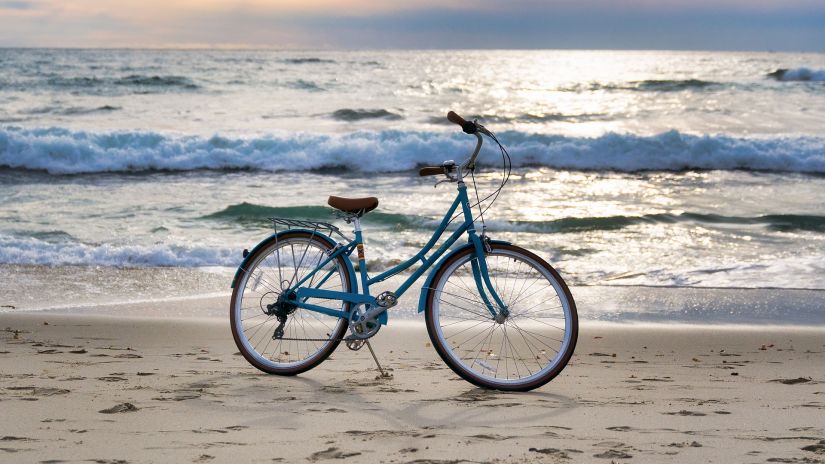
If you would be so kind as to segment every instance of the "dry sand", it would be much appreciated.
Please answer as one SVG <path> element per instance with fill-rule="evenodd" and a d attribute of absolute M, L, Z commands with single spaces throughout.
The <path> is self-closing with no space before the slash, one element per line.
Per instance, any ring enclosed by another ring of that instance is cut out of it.
<path fill-rule="evenodd" d="M 502 393 L 478 389 L 458 378 L 438 358 L 422 325 L 394 321 L 373 339 L 379 357 L 395 376 L 379 380 L 367 349 L 354 353 L 341 346 L 331 359 L 304 375 L 290 378 L 269 376 L 255 370 L 237 353 L 226 321 L 203 319 L 159 319 L 47 313 L 0 313 L 0 428 L 0 462 L 340 462 L 455 463 L 464 462 L 716 462 L 720 463 L 825 462 L 825 329 L 583 325 L 576 354 L 567 369 L 554 381 L 533 393 Z"/>

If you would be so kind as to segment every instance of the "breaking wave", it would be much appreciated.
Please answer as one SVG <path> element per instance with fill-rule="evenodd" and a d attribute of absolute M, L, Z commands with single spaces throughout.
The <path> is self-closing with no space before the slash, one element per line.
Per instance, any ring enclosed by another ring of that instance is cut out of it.
<path fill-rule="evenodd" d="M 142 267 L 163 266 L 186 267 L 217 266 L 236 266 L 239 261 L 237 250 L 167 244 L 141 245 L 120 245 L 108 244 L 92 245 L 70 240 L 49 240 L 44 237 L 19 237 L 0 235 L 0 263 L 9 264 L 60 265 L 96 265 L 122 267 Z"/>
<path fill-rule="evenodd" d="M 464 134 L 431 132 L 365 131 L 333 135 L 294 133 L 245 138 L 219 136 L 205 137 L 134 131 L 97 132 L 75 131 L 61 128 L 31 129 L 9 127 L 0 129 L 0 168 L 36 170 L 57 174 L 158 171 L 221 170 L 299 171 L 335 169 L 369 172 L 410 171 L 418 166 L 438 164 L 447 158 L 460 159 L 472 148 L 472 141 Z M 690 170 L 751 170 L 825 174 L 825 137 L 804 136 L 765 138 L 741 138 L 726 136 L 700 136 L 671 131 L 651 136 L 609 133 L 595 138 L 532 134 L 509 130 L 498 135 L 509 150 L 515 166 L 540 166 L 565 169 L 631 172 L 649 170 L 681 171 Z M 501 163 L 497 153 L 489 149 L 478 159 L 481 165 L 496 167 Z"/>

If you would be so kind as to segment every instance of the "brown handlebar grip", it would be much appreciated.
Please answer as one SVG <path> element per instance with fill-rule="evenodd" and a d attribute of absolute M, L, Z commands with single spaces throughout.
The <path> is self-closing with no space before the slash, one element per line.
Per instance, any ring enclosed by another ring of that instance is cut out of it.
<path fill-rule="evenodd" d="M 449 121 L 461 126 L 463 131 L 468 134 L 475 134 L 477 131 L 477 125 L 472 121 L 467 121 L 453 111 L 449 111 L 447 117 Z"/>
<path fill-rule="evenodd" d="M 419 170 L 419 175 L 423 177 L 424 176 L 430 176 L 444 174 L 444 168 L 439 166 L 440 167 L 424 167 Z"/>
<path fill-rule="evenodd" d="M 447 115 L 447 119 L 451 122 L 458 125 L 463 127 L 466 123 L 466 121 L 460 116 L 456 113 L 452 111 L 449 111 Z"/>

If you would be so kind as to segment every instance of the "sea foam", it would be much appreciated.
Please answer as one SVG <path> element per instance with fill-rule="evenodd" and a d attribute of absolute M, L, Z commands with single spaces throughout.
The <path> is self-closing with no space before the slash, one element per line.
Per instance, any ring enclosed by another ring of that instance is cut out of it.
<path fill-rule="evenodd" d="M 58 128 L 28 129 L 9 127 L 0 129 L 0 167 L 45 171 L 55 174 L 71 174 L 105 172 L 172 171 L 242 169 L 272 171 L 300 171 L 326 169 L 340 169 L 368 172 L 387 172 L 411 170 L 418 166 L 438 164 L 447 159 L 461 160 L 473 145 L 473 140 L 462 134 L 430 132 L 364 131 L 335 135 L 292 133 L 245 138 L 219 136 L 205 137 L 134 131 L 90 132 Z M 651 136 L 609 133 L 595 138 L 534 134 L 510 131 L 499 134 L 499 138 L 509 149 L 514 166 L 542 166 L 561 169 L 606 170 L 630 172 L 645 170 L 757 170 L 787 172 L 825 173 L 825 137 L 808 136 L 764 138 L 739 138 L 727 136 L 700 136 L 671 131 Z M 480 164 L 492 167 L 499 166 L 501 161 L 497 151 L 488 149 L 480 159 Z"/>
<path fill-rule="evenodd" d="M 168 244 L 140 245 L 120 245 L 110 244 L 92 245 L 71 241 L 54 242 L 35 238 L 0 235 L 0 263 L 7 264 L 50 265 L 96 265 L 122 267 L 138 267 L 167 266 L 175 267 L 236 266 L 239 262 L 237 250 Z"/>

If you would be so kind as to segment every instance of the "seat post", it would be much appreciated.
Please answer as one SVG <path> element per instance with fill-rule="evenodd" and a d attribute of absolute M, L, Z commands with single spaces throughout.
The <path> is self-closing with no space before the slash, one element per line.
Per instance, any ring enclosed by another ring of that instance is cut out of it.
<path fill-rule="evenodd" d="M 364 248 L 360 218 L 356 216 L 352 218 L 354 228 L 358 262 L 358 269 L 360 273 L 363 294 L 369 296 L 369 289 Z"/>

